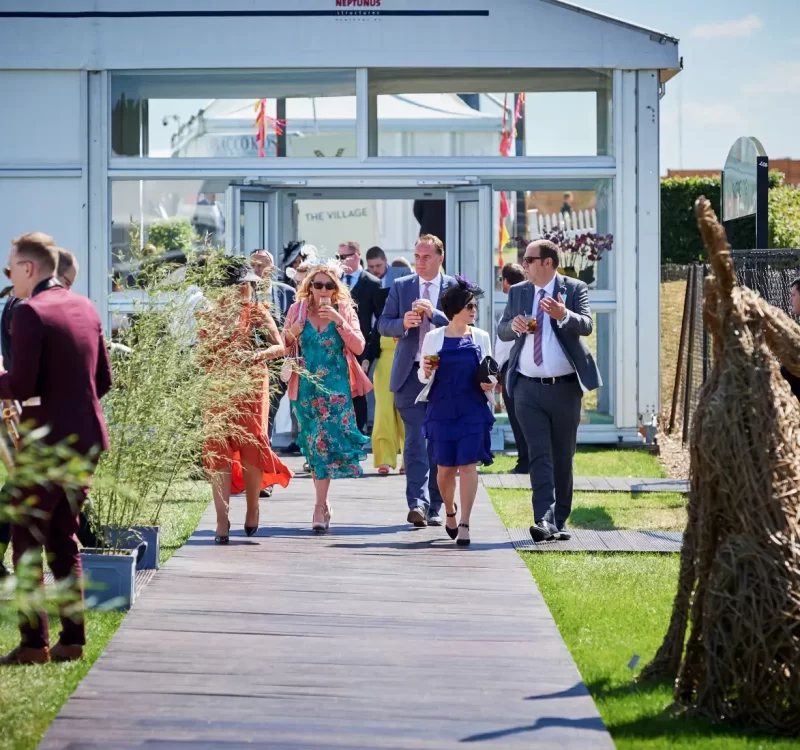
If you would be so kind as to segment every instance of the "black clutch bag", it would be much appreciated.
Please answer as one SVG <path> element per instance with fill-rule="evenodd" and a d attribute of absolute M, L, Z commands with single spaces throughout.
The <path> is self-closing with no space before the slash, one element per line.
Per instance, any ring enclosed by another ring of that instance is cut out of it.
<path fill-rule="evenodd" d="M 479 388 L 483 384 L 487 384 L 492 383 L 491 377 L 495 377 L 495 382 L 499 382 L 499 365 L 492 357 L 487 355 L 483 359 L 480 363 L 476 377 L 476 382 Z"/>

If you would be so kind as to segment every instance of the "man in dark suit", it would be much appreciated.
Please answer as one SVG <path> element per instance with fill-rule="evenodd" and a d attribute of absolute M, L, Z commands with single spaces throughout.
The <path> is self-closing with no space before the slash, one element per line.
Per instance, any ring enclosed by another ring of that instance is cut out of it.
<path fill-rule="evenodd" d="M 50 428 L 43 441 L 53 446 L 71 438 L 71 448 L 94 462 L 98 451 L 108 447 L 106 428 L 99 400 L 111 387 L 111 371 L 99 315 L 90 301 L 67 290 L 55 278 L 58 262 L 57 250 L 49 236 L 35 233 L 22 236 L 13 242 L 8 266 L 16 297 L 27 300 L 16 307 L 11 326 L 12 361 L 10 370 L 0 375 L 0 398 L 25 402 L 35 398 L 40 400 L 35 419 L 36 425 Z M 81 565 L 76 534 L 79 524 L 79 512 L 87 491 L 68 496 L 64 489 L 53 485 L 39 485 L 24 494 L 35 497 L 35 510 L 41 512 L 27 516 L 23 524 L 11 527 L 15 567 L 24 553 L 47 551 L 50 568 L 57 580 L 72 578 L 75 598 L 82 603 Z M 63 613 L 61 618 L 62 630 L 59 642 L 50 651 L 47 615 L 43 611 L 31 620 L 25 618 L 20 622 L 21 644 L 0 660 L 0 665 L 42 663 L 51 659 L 65 661 L 82 658 L 85 634 L 82 612 Z"/>
<path fill-rule="evenodd" d="M 344 270 L 343 281 L 349 288 L 356 305 L 360 328 L 366 342 L 370 340 L 378 303 L 378 294 L 381 287 L 380 280 L 361 267 L 361 254 L 359 242 L 347 241 L 339 244 L 337 257 Z M 357 396 L 352 398 L 358 428 L 362 433 L 367 434 L 368 409 L 366 396 Z M 357 357 L 365 373 L 369 373 L 370 361 L 365 357 L 366 351 Z"/>
<path fill-rule="evenodd" d="M 570 539 L 566 521 L 571 511 L 573 486 L 573 463 L 581 414 L 583 392 L 597 389 L 602 383 L 597 366 L 583 339 L 592 334 L 593 326 L 586 283 L 558 275 L 559 251 L 555 244 L 544 239 L 528 244 L 523 261 L 528 280 L 511 287 L 505 311 L 497 329 L 500 340 L 514 342 L 509 359 L 506 388 L 513 397 L 516 413 L 528 445 L 534 522 L 529 531 L 536 542 L 552 539 Z"/>
<path fill-rule="evenodd" d="M 415 251 L 416 274 L 396 279 L 391 288 L 378 324 L 379 335 L 398 339 L 391 373 L 390 388 L 395 395 L 395 403 L 403 421 L 405 430 L 404 459 L 406 470 L 406 493 L 409 510 L 407 521 L 417 527 L 443 525 L 440 513 L 443 501 L 437 484 L 437 467 L 433 461 L 429 445 L 422 432 L 426 411 L 426 403 L 417 403 L 416 399 L 423 387 L 418 376 L 421 346 L 425 334 L 434 327 L 446 326 L 449 321 L 438 305 L 443 292 L 457 281 L 441 273 L 444 257 L 444 248 L 440 239 L 432 235 L 424 235 L 418 239 Z M 416 311 L 417 307 L 426 311 L 422 316 Z"/>

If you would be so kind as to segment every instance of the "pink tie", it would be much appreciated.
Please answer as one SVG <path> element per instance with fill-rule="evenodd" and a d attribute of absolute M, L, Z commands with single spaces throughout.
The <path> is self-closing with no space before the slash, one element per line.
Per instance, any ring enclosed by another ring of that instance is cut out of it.
<path fill-rule="evenodd" d="M 427 333 L 432 329 L 432 320 L 425 315 L 423 315 L 419 331 L 419 338 L 418 353 L 421 353 L 423 341 Z M 430 289 L 432 282 L 423 282 L 423 291 L 422 298 L 431 301 L 430 293 Z"/>
<path fill-rule="evenodd" d="M 542 344 L 543 338 L 543 328 L 545 315 L 541 303 L 546 294 L 546 290 L 542 289 L 539 292 L 539 303 L 536 314 L 536 319 L 537 325 L 534 334 L 534 361 L 537 366 L 541 366 L 543 362 Z"/>

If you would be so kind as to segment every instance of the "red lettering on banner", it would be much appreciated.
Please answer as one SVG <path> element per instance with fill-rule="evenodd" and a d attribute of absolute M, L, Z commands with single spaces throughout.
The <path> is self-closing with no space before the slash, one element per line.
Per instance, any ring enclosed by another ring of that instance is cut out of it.
<path fill-rule="evenodd" d="M 353 7 L 366 8 L 379 8 L 381 5 L 381 0 L 336 0 L 335 5 L 340 8 L 349 8 Z"/>

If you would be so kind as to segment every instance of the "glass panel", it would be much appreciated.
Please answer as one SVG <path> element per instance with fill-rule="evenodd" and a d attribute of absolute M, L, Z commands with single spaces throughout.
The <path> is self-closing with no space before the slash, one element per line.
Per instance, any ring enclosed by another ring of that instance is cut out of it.
<path fill-rule="evenodd" d="M 144 181 L 113 181 L 111 187 L 111 260 L 115 289 L 134 286 L 142 260 L 180 262 L 185 260 L 186 252 L 206 244 L 225 247 L 225 192 L 228 186 L 228 180 L 148 180 Z"/>
<path fill-rule="evenodd" d="M 614 407 L 613 400 L 615 371 L 614 370 L 614 313 L 593 313 L 594 327 L 592 335 L 586 338 L 586 344 L 593 355 L 600 371 L 603 384 L 599 389 L 584 394 L 581 419 L 583 424 L 614 424 Z"/>
<path fill-rule="evenodd" d="M 503 224 L 510 239 L 503 249 L 502 264 L 521 263 L 527 241 L 538 238 L 550 238 L 562 248 L 561 273 L 579 277 L 593 289 L 614 289 L 614 230 L 613 179 L 598 180 L 557 181 L 553 180 L 533 181 L 523 189 L 503 190 L 508 213 Z M 500 240 L 500 217 L 503 211 L 503 200 L 500 192 L 496 190 L 494 212 L 496 226 L 494 230 L 496 308 L 503 312 L 506 296 L 502 291 L 500 255 L 497 251 Z"/>
<path fill-rule="evenodd" d="M 500 156 L 504 117 L 506 130 L 511 134 L 516 119 L 516 135 L 508 143 L 507 156 L 587 156 L 610 155 L 613 147 L 612 116 L 612 74 L 610 70 L 576 69 L 371 69 L 369 73 L 370 94 L 377 97 L 378 144 L 371 144 L 370 152 L 381 156 L 488 157 Z"/>
<path fill-rule="evenodd" d="M 261 154 L 256 120 L 258 103 L 263 100 L 265 115 L 263 157 L 355 157 L 355 70 L 274 70 L 196 71 L 176 73 L 112 73 L 112 152 L 114 156 L 165 158 L 198 157 L 215 158 L 257 157 Z"/>
<path fill-rule="evenodd" d="M 264 248 L 266 243 L 267 231 L 266 223 L 268 215 L 265 204 L 259 201 L 250 201 L 242 199 L 240 220 L 241 224 L 241 238 L 239 249 L 247 254 L 256 249 Z"/>

